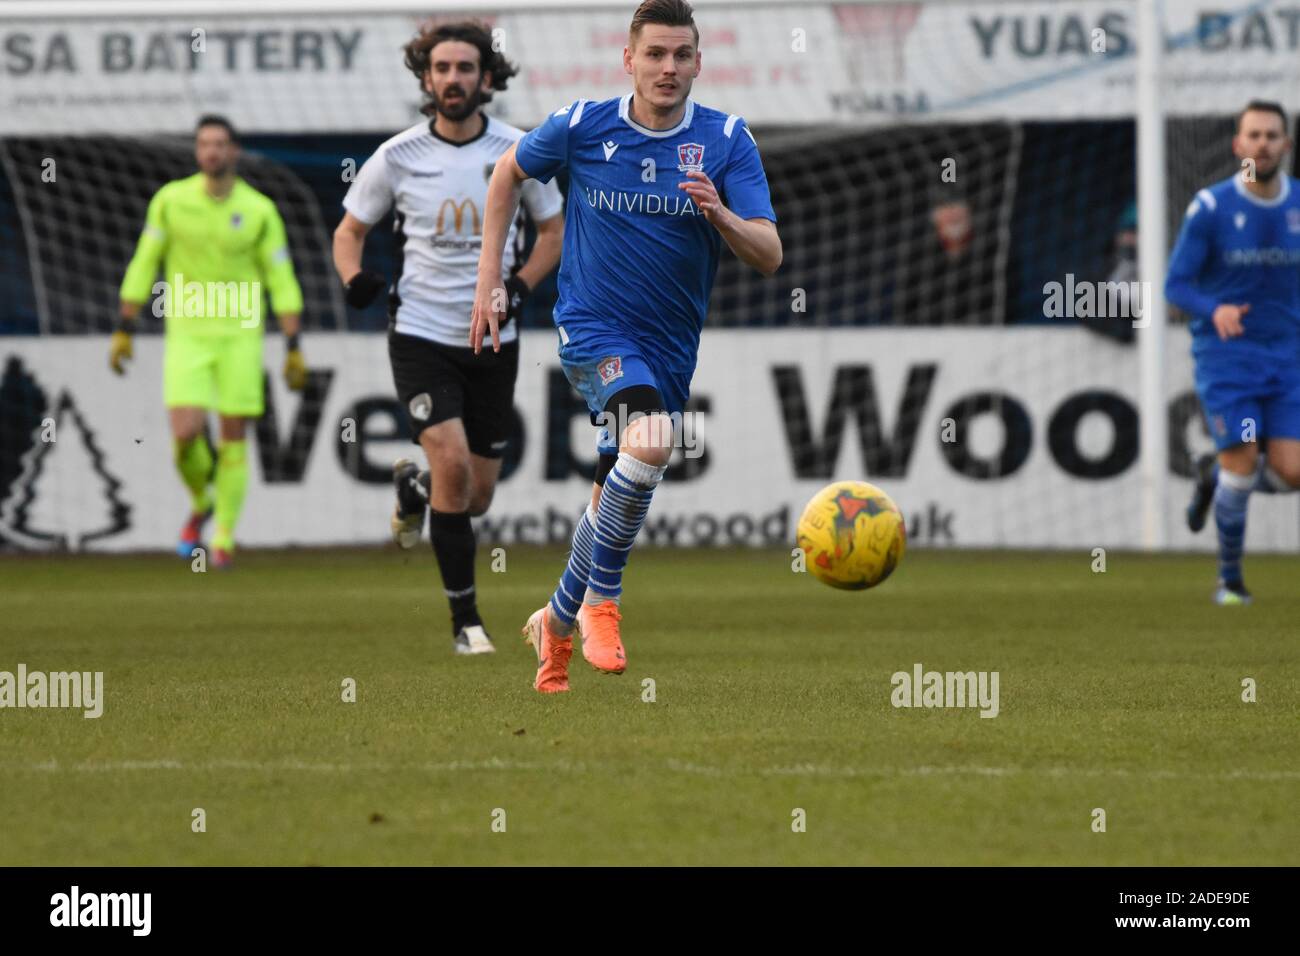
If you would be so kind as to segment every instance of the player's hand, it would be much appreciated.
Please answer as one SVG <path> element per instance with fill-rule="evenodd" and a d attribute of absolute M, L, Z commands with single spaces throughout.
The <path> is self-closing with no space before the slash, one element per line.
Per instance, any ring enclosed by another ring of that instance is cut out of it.
<path fill-rule="evenodd" d="M 345 299 L 348 304 L 358 309 L 362 309 L 369 305 L 386 285 L 384 277 L 375 272 L 363 270 L 352 277 L 344 287 Z"/>
<path fill-rule="evenodd" d="M 1225 303 L 1218 305 L 1212 316 L 1212 322 L 1221 340 L 1241 336 L 1244 332 L 1242 318 L 1250 309 L 1250 304 L 1237 305 Z"/>
<path fill-rule="evenodd" d="M 723 204 L 714 185 L 708 176 L 703 171 L 690 171 L 686 173 L 689 181 L 677 185 L 686 192 L 708 221 L 715 226 L 721 226 L 729 212 Z"/>
<path fill-rule="evenodd" d="M 125 371 L 124 360 L 133 358 L 132 334 L 126 330 L 120 328 L 112 333 L 110 344 L 110 367 L 117 375 L 123 375 Z"/>
<path fill-rule="evenodd" d="M 286 385 L 292 391 L 300 391 L 305 387 L 307 380 L 307 369 L 302 351 L 297 347 L 291 347 L 286 354 L 283 370 Z"/>
<path fill-rule="evenodd" d="M 532 291 L 528 284 L 517 275 L 513 275 L 504 281 L 504 288 L 507 300 L 506 315 L 501 325 L 506 325 L 513 319 L 518 319 L 522 314 L 523 303 Z"/>
<path fill-rule="evenodd" d="M 509 303 L 508 294 L 499 273 L 495 275 L 480 275 L 477 284 L 469 334 L 469 345 L 476 354 L 480 354 L 484 336 L 490 332 L 494 352 L 500 352 L 500 338 L 499 331 Z"/>

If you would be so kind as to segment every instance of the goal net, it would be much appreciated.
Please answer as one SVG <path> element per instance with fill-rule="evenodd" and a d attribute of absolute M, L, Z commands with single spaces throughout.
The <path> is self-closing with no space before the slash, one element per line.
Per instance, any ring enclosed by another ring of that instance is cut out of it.
<path fill-rule="evenodd" d="M 192 138 L 27 136 L 0 138 L 0 158 L 23 230 L 26 260 L 29 264 L 42 334 L 82 334 L 111 331 L 116 321 L 118 289 L 141 232 L 150 198 L 166 182 L 192 175 L 195 169 Z M 330 237 L 319 200 L 299 177 L 278 163 L 253 152 L 242 157 L 238 174 L 274 201 L 284 221 L 296 274 L 303 291 L 305 327 L 338 330 L 346 328 L 345 306 L 330 260 Z M 147 302 L 141 316 L 143 332 L 161 332 L 162 322 Z"/>

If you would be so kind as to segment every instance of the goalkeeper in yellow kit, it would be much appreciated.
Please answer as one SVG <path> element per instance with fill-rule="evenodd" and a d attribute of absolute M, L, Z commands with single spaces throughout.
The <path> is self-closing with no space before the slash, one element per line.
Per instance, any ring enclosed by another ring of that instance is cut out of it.
<path fill-rule="evenodd" d="M 231 123 L 218 116 L 204 116 L 197 125 L 195 147 L 199 174 L 165 184 L 149 202 L 146 223 L 120 289 L 120 321 L 111 341 L 110 364 L 121 375 L 124 359 L 132 357 L 131 336 L 141 305 L 150 299 L 161 264 L 164 284 L 161 301 L 165 322 L 163 391 L 173 436 L 175 465 L 192 499 L 191 515 L 181 534 L 178 553 L 190 557 L 209 515 L 216 519 L 211 553 L 214 567 L 229 566 L 234 549 L 234 531 L 249 479 L 245 433 L 248 420 L 261 417 L 264 407 L 262 361 L 264 292 L 270 293 L 272 308 L 287 339 L 286 380 L 292 390 L 303 388 L 307 372 L 299 344 L 302 294 L 294 274 L 282 220 L 272 200 L 235 175 L 239 144 Z M 215 468 L 204 430 L 209 409 L 218 412 L 221 428 Z"/>

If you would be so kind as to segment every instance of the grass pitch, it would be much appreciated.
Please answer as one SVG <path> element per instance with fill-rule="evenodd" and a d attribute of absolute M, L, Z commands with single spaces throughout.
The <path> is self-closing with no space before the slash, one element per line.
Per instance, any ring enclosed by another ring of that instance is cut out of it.
<path fill-rule="evenodd" d="M 414 551 L 246 552 L 234 572 L 193 574 L 187 561 L 159 556 L 0 559 L 0 669 L 104 671 L 105 705 L 99 720 L 72 710 L 0 710 L 0 864 L 1300 864 L 1300 592 L 1296 558 L 1248 558 L 1255 607 L 1219 609 L 1208 603 L 1214 565 L 1208 557 L 1109 555 L 1107 573 L 1092 574 L 1090 554 L 914 552 L 879 591 L 837 593 L 790 569 L 789 552 L 636 552 L 628 574 L 623 627 L 631 666 L 624 677 L 600 676 L 574 655 L 571 694 L 542 698 L 530 688 L 535 657 L 516 633 L 549 593 L 562 567 L 562 553 L 513 547 L 503 575 L 480 568 L 482 607 L 500 650 L 491 658 L 453 658 L 432 558 L 426 546 Z M 1000 715 L 983 720 L 974 709 L 894 709 L 890 676 L 920 663 L 928 670 L 1000 672 Z M 1258 702 L 1242 702 L 1245 677 L 1256 680 Z M 343 679 L 356 680 L 356 703 L 341 701 Z M 195 807 L 206 811 L 206 833 L 191 832 Z M 1106 833 L 1093 832 L 1094 808 L 1105 809 Z M 796 808 L 804 810 L 807 832 L 793 832 Z"/>

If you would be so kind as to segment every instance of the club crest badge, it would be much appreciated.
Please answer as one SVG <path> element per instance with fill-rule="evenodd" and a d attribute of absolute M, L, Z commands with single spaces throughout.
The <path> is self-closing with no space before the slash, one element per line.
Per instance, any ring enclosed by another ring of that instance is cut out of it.
<path fill-rule="evenodd" d="M 241 227 L 243 221 L 242 214 L 238 212 L 233 212 L 230 219 L 230 224 L 232 228 L 237 229 Z"/>
<path fill-rule="evenodd" d="M 1286 219 L 1289 233 L 1300 233 L 1300 209 L 1292 208 L 1287 210 Z"/>
<path fill-rule="evenodd" d="M 613 356 L 602 359 L 597 366 L 597 371 L 600 377 L 602 385 L 607 385 L 623 376 L 623 371 L 621 365 L 621 356 Z"/>
<path fill-rule="evenodd" d="M 688 143 L 678 145 L 677 149 L 679 161 L 678 169 L 683 172 L 696 171 L 703 172 L 703 157 L 705 148 L 702 144 Z"/>

